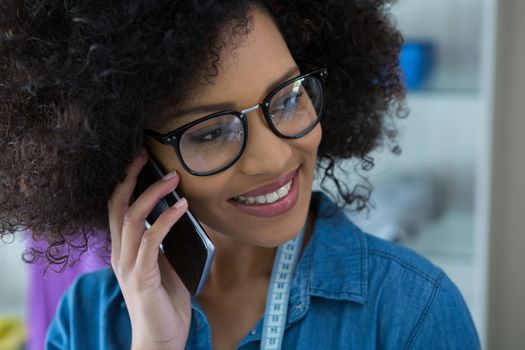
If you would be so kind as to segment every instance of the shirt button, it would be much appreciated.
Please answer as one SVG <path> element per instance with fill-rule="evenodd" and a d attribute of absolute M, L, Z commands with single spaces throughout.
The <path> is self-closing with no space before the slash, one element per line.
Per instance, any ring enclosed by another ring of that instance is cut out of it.
<path fill-rule="evenodd" d="M 256 335 L 256 333 L 257 333 L 255 329 L 252 329 L 251 331 L 251 335 Z"/>
<path fill-rule="evenodd" d="M 296 309 L 301 309 L 302 305 L 303 304 L 297 304 L 295 305 Z"/>

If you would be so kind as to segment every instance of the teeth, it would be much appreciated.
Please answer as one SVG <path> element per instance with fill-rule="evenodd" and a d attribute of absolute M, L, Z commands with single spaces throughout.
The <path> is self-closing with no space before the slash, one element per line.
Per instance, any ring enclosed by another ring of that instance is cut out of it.
<path fill-rule="evenodd" d="M 261 204 L 272 203 L 282 198 L 288 194 L 291 188 L 292 179 L 286 184 L 284 185 L 276 191 L 263 195 L 252 197 L 246 197 L 240 196 L 234 197 L 234 200 L 240 203 L 250 205 L 257 204 Z"/>
<path fill-rule="evenodd" d="M 265 195 L 267 204 L 268 203 L 272 203 L 278 200 L 279 199 L 279 195 L 275 192 L 272 193 L 268 194 Z"/>
<path fill-rule="evenodd" d="M 277 192 L 277 195 L 281 198 L 285 196 L 288 192 L 288 189 L 284 188 L 281 187 Z"/>

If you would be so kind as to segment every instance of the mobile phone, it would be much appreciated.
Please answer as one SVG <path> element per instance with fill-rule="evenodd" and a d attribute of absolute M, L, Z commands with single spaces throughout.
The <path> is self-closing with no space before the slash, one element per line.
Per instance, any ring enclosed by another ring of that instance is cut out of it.
<path fill-rule="evenodd" d="M 192 295 L 198 295 L 202 290 L 205 284 L 215 252 L 215 248 L 208 235 L 190 210 L 188 209 L 184 215 L 173 225 L 161 244 L 160 248 L 188 290 Z M 164 176 L 165 172 L 151 154 L 148 155 L 148 161 L 144 166 L 137 178 L 137 183 L 134 191 L 135 199 L 152 184 L 160 179 Z M 148 230 L 151 227 L 159 216 L 166 210 L 176 203 L 181 197 L 175 190 L 162 198 L 145 220 L 145 225 Z"/>

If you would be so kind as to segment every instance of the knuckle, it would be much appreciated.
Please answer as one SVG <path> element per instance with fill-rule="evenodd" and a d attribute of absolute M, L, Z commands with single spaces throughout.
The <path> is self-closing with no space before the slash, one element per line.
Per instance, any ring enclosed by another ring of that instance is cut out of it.
<path fill-rule="evenodd" d="M 146 231 L 145 231 L 141 239 L 141 245 L 144 245 L 145 248 L 149 247 L 155 239 L 154 234 L 152 231 L 153 230 L 148 230 Z"/>
<path fill-rule="evenodd" d="M 158 227 L 161 229 L 166 228 L 169 226 L 173 225 L 178 219 L 178 212 L 175 208 L 171 207 L 170 208 L 162 213 L 157 220 L 159 224 Z"/>
<path fill-rule="evenodd" d="M 138 222 L 138 217 L 137 219 L 136 215 L 129 211 L 125 213 L 123 219 L 123 223 L 124 227 L 127 227 L 132 225 Z"/>

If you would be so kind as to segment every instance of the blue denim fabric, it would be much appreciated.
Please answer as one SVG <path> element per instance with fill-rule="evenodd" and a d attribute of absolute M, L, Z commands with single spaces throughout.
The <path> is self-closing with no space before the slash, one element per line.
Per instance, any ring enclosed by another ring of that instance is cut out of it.
<path fill-rule="evenodd" d="M 479 340 L 468 309 L 459 291 L 443 271 L 421 256 L 402 246 L 382 240 L 362 232 L 339 211 L 334 216 L 324 217 L 335 205 L 326 195 L 317 191 L 312 198 L 317 205 L 318 214 L 313 235 L 298 262 L 292 285 L 282 349 L 294 349 L 480 349 Z M 131 324 L 117 280 L 109 268 L 80 276 L 64 295 L 47 334 L 46 349 L 129 349 L 131 341 Z M 193 297 L 191 326 L 186 350 L 211 350 L 211 334 L 207 319 L 197 299 Z M 242 340 L 236 349 L 249 350 L 259 349 L 263 321 L 261 318 L 254 328 Z"/>

